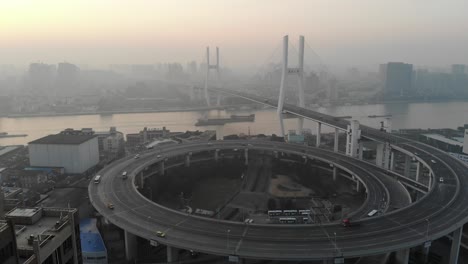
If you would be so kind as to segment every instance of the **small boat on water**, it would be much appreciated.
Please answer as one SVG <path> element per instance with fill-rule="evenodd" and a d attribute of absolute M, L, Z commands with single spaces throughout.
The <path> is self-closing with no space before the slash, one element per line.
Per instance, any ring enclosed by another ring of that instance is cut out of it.
<path fill-rule="evenodd" d="M 219 125 L 223 125 L 227 123 L 242 122 L 253 122 L 255 119 L 255 114 L 250 114 L 252 115 L 231 115 L 230 118 L 211 118 L 213 119 L 208 118 L 204 118 L 198 119 L 197 123 L 194 125 L 199 126 Z"/>
<path fill-rule="evenodd" d="M 16 137 L 25 137 L 29 135 L 26 134 L 15 134 L 11 135 L 6 132 L 0 132 L 0 138 Z"/>

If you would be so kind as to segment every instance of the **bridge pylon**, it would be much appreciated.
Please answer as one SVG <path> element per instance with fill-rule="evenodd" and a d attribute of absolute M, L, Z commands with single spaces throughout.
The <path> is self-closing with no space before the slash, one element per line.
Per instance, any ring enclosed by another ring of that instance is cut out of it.
<path fill-rule="evenodd" d="M 278 105 L 277 111 L 280 122 L 282 136 L 285 136 L 283 119 L 282 117 L 283 109 L 285 94 L 285 84 L 287 75 L 292 74 L 298 76 L 298 101 L 300 107 L 305 107 L 304 88 L 304 36 L 300 36 L 299 39 L 298 66 L 292 68 L 288 66 L 288 47 L 289 39 L 288 35 L 283 37 L 283 45 L 282 68 L 282 72 Z M 298 121 L 298 129 L 297 133 L 302 135 L 303 125 L 303 119 L 301 116 Z"/>
<path fill-rule="evenodd" d="M 219 49 L 220 48 L 216 47 L 216 64 L 210 64 L 210 54 L 209 47 L 207 47 L 206 50 L 206 69 L 205 84 L 204 93 L 206 102 L 209 107 L 210 105 L 210 99 L 208 91 L 209 80 L 209 76 L 210 70 L 215 70 L 216 72 L 217 80 L 219 84 L 220 82 L 220 75 L 219 56 Z M 219 98 L 217 103 L 219 104 L 220 100 Z"/>

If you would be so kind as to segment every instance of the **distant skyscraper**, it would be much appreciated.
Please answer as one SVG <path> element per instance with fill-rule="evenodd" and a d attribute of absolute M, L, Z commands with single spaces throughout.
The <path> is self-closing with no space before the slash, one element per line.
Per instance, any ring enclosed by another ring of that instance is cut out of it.
<path fill-rule="evenodd" d="M 458 64 L 454 64 L 451 66 L 452 80 L 452 90 L 457 93 L 464 93 L 468 92 L 468 76 L 466 72 L 466 65 Z"/>
<path fill-rule="evenodd" d="M 79 69 L 76 65 L 64 62 L 58 64 L 57 73 L 56 83 L 56 87 L 59 89 L 72 89 L 77 88 L 78 84 L 79 76 Z"/>
<path fill-rule="evenodd" d="M 56 69 L 54 65 L 50 65 L 42 63 L 31 63 L 29 67 L 28 75 L 29 87 L 36 90 L 48 90 L 51 88 Z"/>
<path fill-rule="evenodd" d="M 191 74 L 189 75 L 193 75 L 197 74 L 197 63 L 194 61 L 190 61 L 192 62 L 187 63 L 187 73 Z"/>
<path fill-rule="evenodd" d="M 391 62 L 380 66 L 380 71 L 383 78 L 384 86 L 384 95 L 386 98 L 407 96 L 407 95 L 411 94 L 412 81 L 413 65 L 399 62 Z"/>

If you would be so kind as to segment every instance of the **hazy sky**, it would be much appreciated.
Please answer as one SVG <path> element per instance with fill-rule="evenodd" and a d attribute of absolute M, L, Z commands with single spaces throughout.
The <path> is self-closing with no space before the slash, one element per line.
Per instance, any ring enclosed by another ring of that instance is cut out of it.
<path fill-rule="evenodd" d="M 321 57 L 328 64 L 364 65 L 382 63 L 388 61 L 403 61 L 420 65 L 445 65 L 453 63 L 468 63 L 468 0 L 458 0 L 277 0 L 120 0 L 0 0 L 0 64 L 10 63 L 24 65 L 34 61 L 53 63 L 67 61 L 78 64 L 105 65 L 112 63 L 154 63 L 162 61 L 175 61 L 202 60 L 205 45 L 220 45 L 222 61 L 232 67 L 247 65 L 262 65 L 280 44 L 282 36 L 288 34 L 295 43 L 300 33 L 306 37 L 306 41 Z"/>

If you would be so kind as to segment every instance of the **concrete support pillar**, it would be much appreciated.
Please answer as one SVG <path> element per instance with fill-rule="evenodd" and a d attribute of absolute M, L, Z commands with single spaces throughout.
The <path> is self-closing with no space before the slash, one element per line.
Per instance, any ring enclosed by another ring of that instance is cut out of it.
<path fill-rule="evenodd" d="M 422 252 L 422 260 L 423 262 L 421 263 L 427 263 L 428 261 L 429 254 L 430 250 L 430 246 L 424 247 L 423 245 Z"/>
<path fill-rule="evenodd" d="M 274 151 L 274 156 L 275 158 L 279 158 L 279 154 L 278 151 Z"/>
<path fill-rule="evenodd" d="M 451 249 L 450 258 L 449 264 L 458 264 L 459 249 L 460 249 L 461 238 L 463 233 L 463 226 L 461 226 L 461 227 L 454 231 L 453 233 Z"/>
<path fill-rule="evenodd" d="M 171 246 L 167 246 L 167 262 L 170 263 L 178 261 L 179 254 L 178 249 Z"/>
<path fill-rule="evenodd" d="M 144 187 L 144 176 L 143 172 L 140 172 L 139 175 L 139 186 L 142 190 Z"/>
<path fill-rule="evenodd" d="M 219 149 L 216 149 L 214 155 L 214 156 L 216 163 L 219 159 Z"/>
<path fill-rule="evenodd" d="M 285 85 L 288 69 L 288 37 L 287 35 L 283 37 L 283 48 L 282 71 L 280 87 L 278 103 L 277 112 L 277 114 L 279 118 L 281 129 L 281 134 L 284 138 L 285 135 L 284 126 L 282 115 L 285 96 Z"/>
<path fill-rule="evenodd" d="M 421 174 L 422 169 L 421 166 L 421 162 L 418 161 L 417 163 L 416 172 L 415 181 L 419 182 L 419 178 Z"/>
<path fill-rule="evenodd" d="M 391 148 L 389 143 L 384 143 L 386 144 L 381 143 L 377 145 L 376 154 L 376 165 L 388 170 L 390 168 L 390 164 Z"/>
<path fill-rule="evenodd" d="M 246 149 L 248 148 L 244 149 L 245 165 L 248 165 L 248 149 Z"/>
<path fill-rule="evenodd" d="M 159 166 L 159 171 L 160 175 L 164 175 L 165 173 L 165 166 L 164 161 L 160 161 Z"/>
<path fill-rule="evenodd" d="M 126 260 L 130 262 L 136 259 L 138 251 L 137 246 L 137 237 L 129 232 L 124 230 L 125 246 L 125 250 Z"/>
<path fill-rule="evenodd" d="M 316 147 L 320 147 L 321 141 L 321 124 L 319 121 L 317 124 L 316 140 Z"/>
<path fill-rule="evenodd" d="M 404 173 L 404 176 L 408 178 L 410 178 L 411 164 L 412 160 L 411 162 L 412 157 L 408 155 L 405 155 Z"/>
<path fill-rule="evenodd" d="M 393 171 L 394 171 L 395 167 L 395 152 L 393 151 L 391 151 L 390 158 L 390 170 Z"/>
<path fill-rule="evenodd" d="M 217 106 L 220 106 L 221 102 L 221 95 L 219 92 L 217 95 L 217 104 L 216 102 Z"/>
<path fill-rule="evenodd" d="M 409 248 L 407 249 L 405 249 L 398 251 L 395 252 L 395 263 L 398 264 L 408 264 L 409 260 L 410 250 Z"/>
<path fill-rule="evenodd" d="M 334 166 L 333 169 L 333 181 L 336 181 L 337 180 L 337 176 L 338 170 L 336 166 Z"/>
<path fill-rule="evenodd" d="M 431 171 L 429 174 L 428 185 L 428 189 L 430 190 L 432 186 L 433 175 Z"/>
<path fill-rule="evenodd" d="M 282 113 L 278 113 L 278 117 L 280 125 L 280 130 L 282 138 L 283 137 L 285 137 L 285 133 L 284 122 Z"/>
<path fill-rule="evenodd" d="M 348 125 L 347 130 L 346 154 L 347 155 L 353 157 L 358 157 L 358 145 L 360 138 L 361 134 L 360 136 L 359 122 L 356 120 L 352 120 L 350 125 Z"/>
<path fill-rule="evenodd" d="M 302 135 L 303 131 L 303 127 L 304 119 L 301 117 L 299 117 L 298 120 L 297 133 L 298 135 Z"/>
<path fill-rule="evenodd" d="M 356 191 L 359 192 L 360 192 L 361 186 L 361 184 L 359 180 L 357 178 L 356 185 Z"/>
<path fill-rule="evenodd" d="M 217 126 L 216 129 L 216 140 L 223 140 L 224 138 L 224 132 L 223 130 L 224 126 Z"/>
<path fill-rule="evenodd" d="M 206 71 L 205 82 L 204 93 L 206 102 L 209 107 L 210 105 L 210 100 L 208 90 L 209 72 L 210 68 L 209 47 L 207 47 L 206 50 Z"/>
<path fill-rule="evenodd" d="M 359 145 L 358 155 L 358 157 L 361 161 L 363 158 L 363 149 L 364 147 L 362 142 L 359 142 L 358 147 Z"/>
<path fill-rule="evenodd" d="M 189 154 L 185 156 L 185 165 L 186 167 L 190 167 L 190 155 Z"/>
<path fill-rule="evenodd" d="M 334 152 L 338 152 L 339 140 L 339 129 L 337 128 L 335 128 L 334 139 Z"/>

